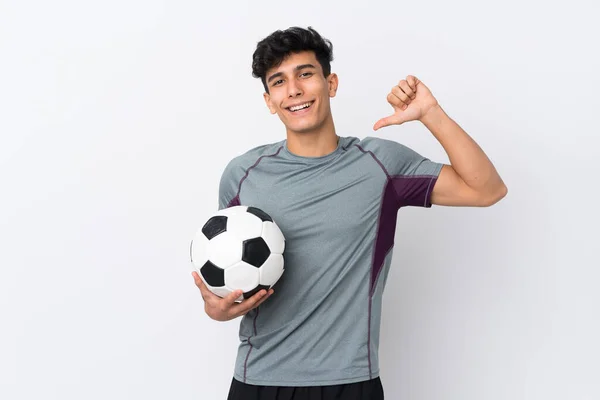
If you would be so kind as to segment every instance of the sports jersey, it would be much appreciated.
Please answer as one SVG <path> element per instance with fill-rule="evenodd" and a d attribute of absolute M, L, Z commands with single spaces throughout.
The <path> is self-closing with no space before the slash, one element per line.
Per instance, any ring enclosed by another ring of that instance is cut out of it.
<path fill-rule="evenodd" d="M 230 161 L 223 172 L 219 189 L 219 209 L 240 204 L 257 207 L 269 214 L 280 228 L 286 239 L 284 257 L 285 271 L 274 287 L 275 294 L 257 308 L 242 317 L 239 330 L 240 341 L 234 371 L 234 378 L 247 384 L 274 386 L 322 386 L 365 381 L 379 376 L 379 344 L 382 297 L 391 261 L 398 210 L 407 206 L 431 207 L 431 193 L 443 164 L 433 162 L 405 146 L 394 141 L 375 138 L 340 137 L 336 150 L 322 157 L 302 157 L 289 151 L 286 140 L 254 148 Z"/>

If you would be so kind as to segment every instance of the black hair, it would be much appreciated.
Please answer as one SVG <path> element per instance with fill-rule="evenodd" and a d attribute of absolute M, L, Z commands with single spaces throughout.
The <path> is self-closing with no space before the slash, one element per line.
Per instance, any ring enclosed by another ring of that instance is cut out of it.
<path fill-rule="evenodd" d="M 269 69 L 279 66 L 289 54 L 305 51 L 314 51 L 317 60 L 321 66 L 325 77 L 329 76 L 331 72 L 331 68 L 330 64 L 333 59 L 333 47 L 331 42 L 323 37 L 315 30 L 311 26 L 306 29 L 299 27 L 291 27 L 285 30 L 277 30 L 259 42 L 253 55 L 252 68 L 252 75 L 256 78 L 260 78 L 267 93 L 269 92 L 266 80 L 266 74 Z"/>

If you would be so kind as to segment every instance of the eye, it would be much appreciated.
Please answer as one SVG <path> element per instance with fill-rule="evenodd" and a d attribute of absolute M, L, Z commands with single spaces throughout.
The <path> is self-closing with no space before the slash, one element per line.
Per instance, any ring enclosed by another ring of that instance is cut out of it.
<path fill-rule="evenodd" d="M 276 86 L 283 82 L 283 80 L 278 80 L 274 82 L 273 85 L 274 86 Z"/>
<path fill-rule="evenodd" d="M 307 72 L 303 73 L 299 76 L 304 77 L 309 77 L 313 75 L 313 73 L 311 72 Z"/>

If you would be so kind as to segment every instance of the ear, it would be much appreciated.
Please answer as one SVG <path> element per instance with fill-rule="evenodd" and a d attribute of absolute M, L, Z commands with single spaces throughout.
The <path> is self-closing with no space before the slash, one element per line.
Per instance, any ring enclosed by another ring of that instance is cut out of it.
<path fill-rule="evenodd" d="M 330 74 L 327 78 L 328 85 L 329 91 L 329 96 L 331 97 L 335 97 L 337 90 L 339 82 L 338 76 L 334 73 L 330 73 Z"/>
<path fill-rule="evenodd" d="M 269 94 L 265 92 L 263 95 L 265 102 L 270 111 L 271 114 L 275 114 L 276 112 L 276 110 L 271 101 L 270 95 Z"/>

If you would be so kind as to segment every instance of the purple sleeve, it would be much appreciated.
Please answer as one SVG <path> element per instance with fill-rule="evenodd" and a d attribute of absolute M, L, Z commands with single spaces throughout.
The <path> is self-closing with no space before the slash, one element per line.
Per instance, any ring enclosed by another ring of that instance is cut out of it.
<path fill-rule="evenodd" d="M 398 208 L 406 206 L 413 206 L 426 207 L 428 208 L 432 206 L 431 199 L 431 194 L 434 186 L 437 180 L 438 175 L 422 175 L 420 176 L 395 176 L 391 177 L 393 185 L 397 195 L 398 203 Z"/>
<path fill-rule="evenodd" d="M 366 150 L 372 151 L 391 181 L 397 196 L 398 208 L 405 206 L 431 207 L 431 193 L 444 164 L 432 161 L 406 146 L 394 141 L 378 138 L 367 138 L 363 141 Z"/>

